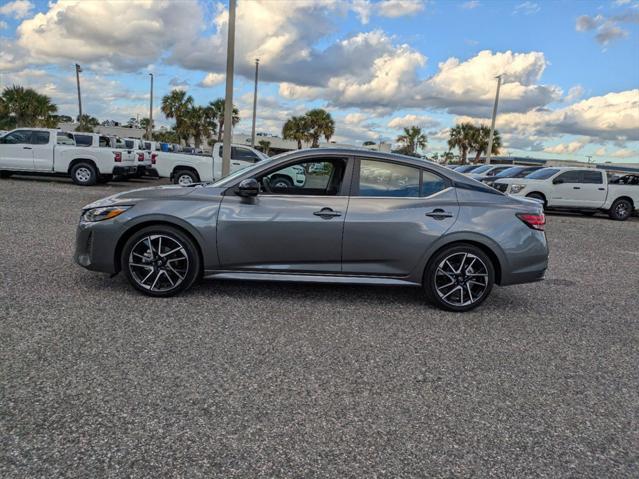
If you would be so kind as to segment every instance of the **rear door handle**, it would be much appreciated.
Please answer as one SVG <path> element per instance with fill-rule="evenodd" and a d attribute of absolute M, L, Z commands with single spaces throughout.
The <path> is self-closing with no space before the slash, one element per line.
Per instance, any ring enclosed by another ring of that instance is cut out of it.
<path fill-rule="evenodd" d="M 324 219 L 329 219 L 333 217 L 337 217 L 341 216 L 341 212 L 335 211 L 329 207 L 325 207 L 320 210 L 313 213 L 313 215 L 318 216 Z"/>
<path fill-rule="evenodd" d="M 240 163 L 238 162 L 232 162 L 233 165 L 240 165 Z"/>
<path fill-rule="evenodd" d="M 439 208 L 427 213 L 425 213 L 425 216 L 431 217 L 435 219 L 442 220 L 446 218 L 450 218 L 454 215 Z"/>
<path fill-rule="evenodd" d="M 575 186 L 574 185 L 573 189 L 577 190 L 581 189 L 581 187 Z"/>
<path fill-rule="evenodd" d="M 603 191 L 605 191 L 605 188 L 598 188 L 598 190 Z"/>
<path fill-rule="evenodd" d="M 31 150 L 32 148 L 33 147 L 24 146 L 23 149 L 27 150 Z"/>

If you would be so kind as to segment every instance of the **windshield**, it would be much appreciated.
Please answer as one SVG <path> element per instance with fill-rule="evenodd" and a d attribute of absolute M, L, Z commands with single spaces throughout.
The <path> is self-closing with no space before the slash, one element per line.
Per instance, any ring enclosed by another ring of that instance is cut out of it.
<path fill-rule="evenodd" d="M 552 176 L 558 172 L 559 172 L 559 169 L 555 168 L 543 168 L 541 169 L 536 171 L 526 176 L 525 178 L 530 179 L 538 179 L 542 180 L 550 178 Z"/>
<path fill-rule="evenodd" d="M 481 166 L 479 165 L 465 165 L 456 169 L 457 172 L 462 173 L 466 173 L 472 171 L 473 171 Z"/>
<path fill-rule="evenodd" d="M 513 177 L 517 174 L 524 170 L 524 168 L 522 167 L 510 167 L 500 172 L 495 175 L 495 178 L 506 178 Z"/>
<path fill-rule="evenodd" d="M 480 174 L 486 172 L 494 167 L 490 165 L 484 165 L 472 170 L 472 173 L 475 174 Z"/>

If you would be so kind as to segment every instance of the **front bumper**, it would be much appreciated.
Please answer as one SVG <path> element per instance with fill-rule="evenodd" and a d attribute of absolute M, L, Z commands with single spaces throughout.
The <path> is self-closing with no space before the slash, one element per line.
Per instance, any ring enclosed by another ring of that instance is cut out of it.
<path fill-rule="evenodd" d="M 87 269 L 112 274 L 119 271 L 119 266 L 116 262 L 116 252 L 121 232 L 122 227 L 114 221 L 108 221 L 94 223 L 82 222 L 79 223 L 76 231 L 76 241 L 74 259 L 77 264 Z"/>

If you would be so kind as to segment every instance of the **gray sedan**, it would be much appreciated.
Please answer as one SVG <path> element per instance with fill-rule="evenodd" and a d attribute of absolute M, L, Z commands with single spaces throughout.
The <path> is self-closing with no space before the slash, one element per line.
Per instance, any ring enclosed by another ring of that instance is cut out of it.
<path fill-rule="evenodd" d="M 146 188 L 115 195 L 85 206 L 78 226 L 75 262 L 88 269 L 113 274 L 122 271 L 134 287 L 149 296 L 169 296 L 185 290 L 201 278 L 379 284 L 421 286 L 429 301 L 444 309 L 462 312 L 476 307 L 486 299 L 495 283 L 502 286 L 541 280 L 546 269 L 548 254 L 541 206 L 529 200 L 512 198 L 454 171 L 423 160 L 396 155 L 349 149 L 313 149 L 284 154 L 258 163 L 211 184 Z M 304 169 L 306 179 L 303 185 L 282 185 L 275 180 L 279 172 L 293 166 Z"/>

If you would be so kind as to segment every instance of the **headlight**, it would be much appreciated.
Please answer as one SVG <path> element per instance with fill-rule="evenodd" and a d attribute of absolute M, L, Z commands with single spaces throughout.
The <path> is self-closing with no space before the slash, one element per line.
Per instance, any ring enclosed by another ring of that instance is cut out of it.
<path fill-rule="evenodd" d="M 516 194 L 523 190 L 527 185 L 523 184 L 513 184 L 510 189 L 510 193 L 515 194 Z"/>
<path fill-rule="evenodd" d="M 93 208 L 86 211 L 82 214 L 82 221 L 89 222 L 94 222 L 101 221 L 114 218 L 118 216 L 128 210 L 131 206 L 111 206 L 109 207 L 103 207 Z"/>

